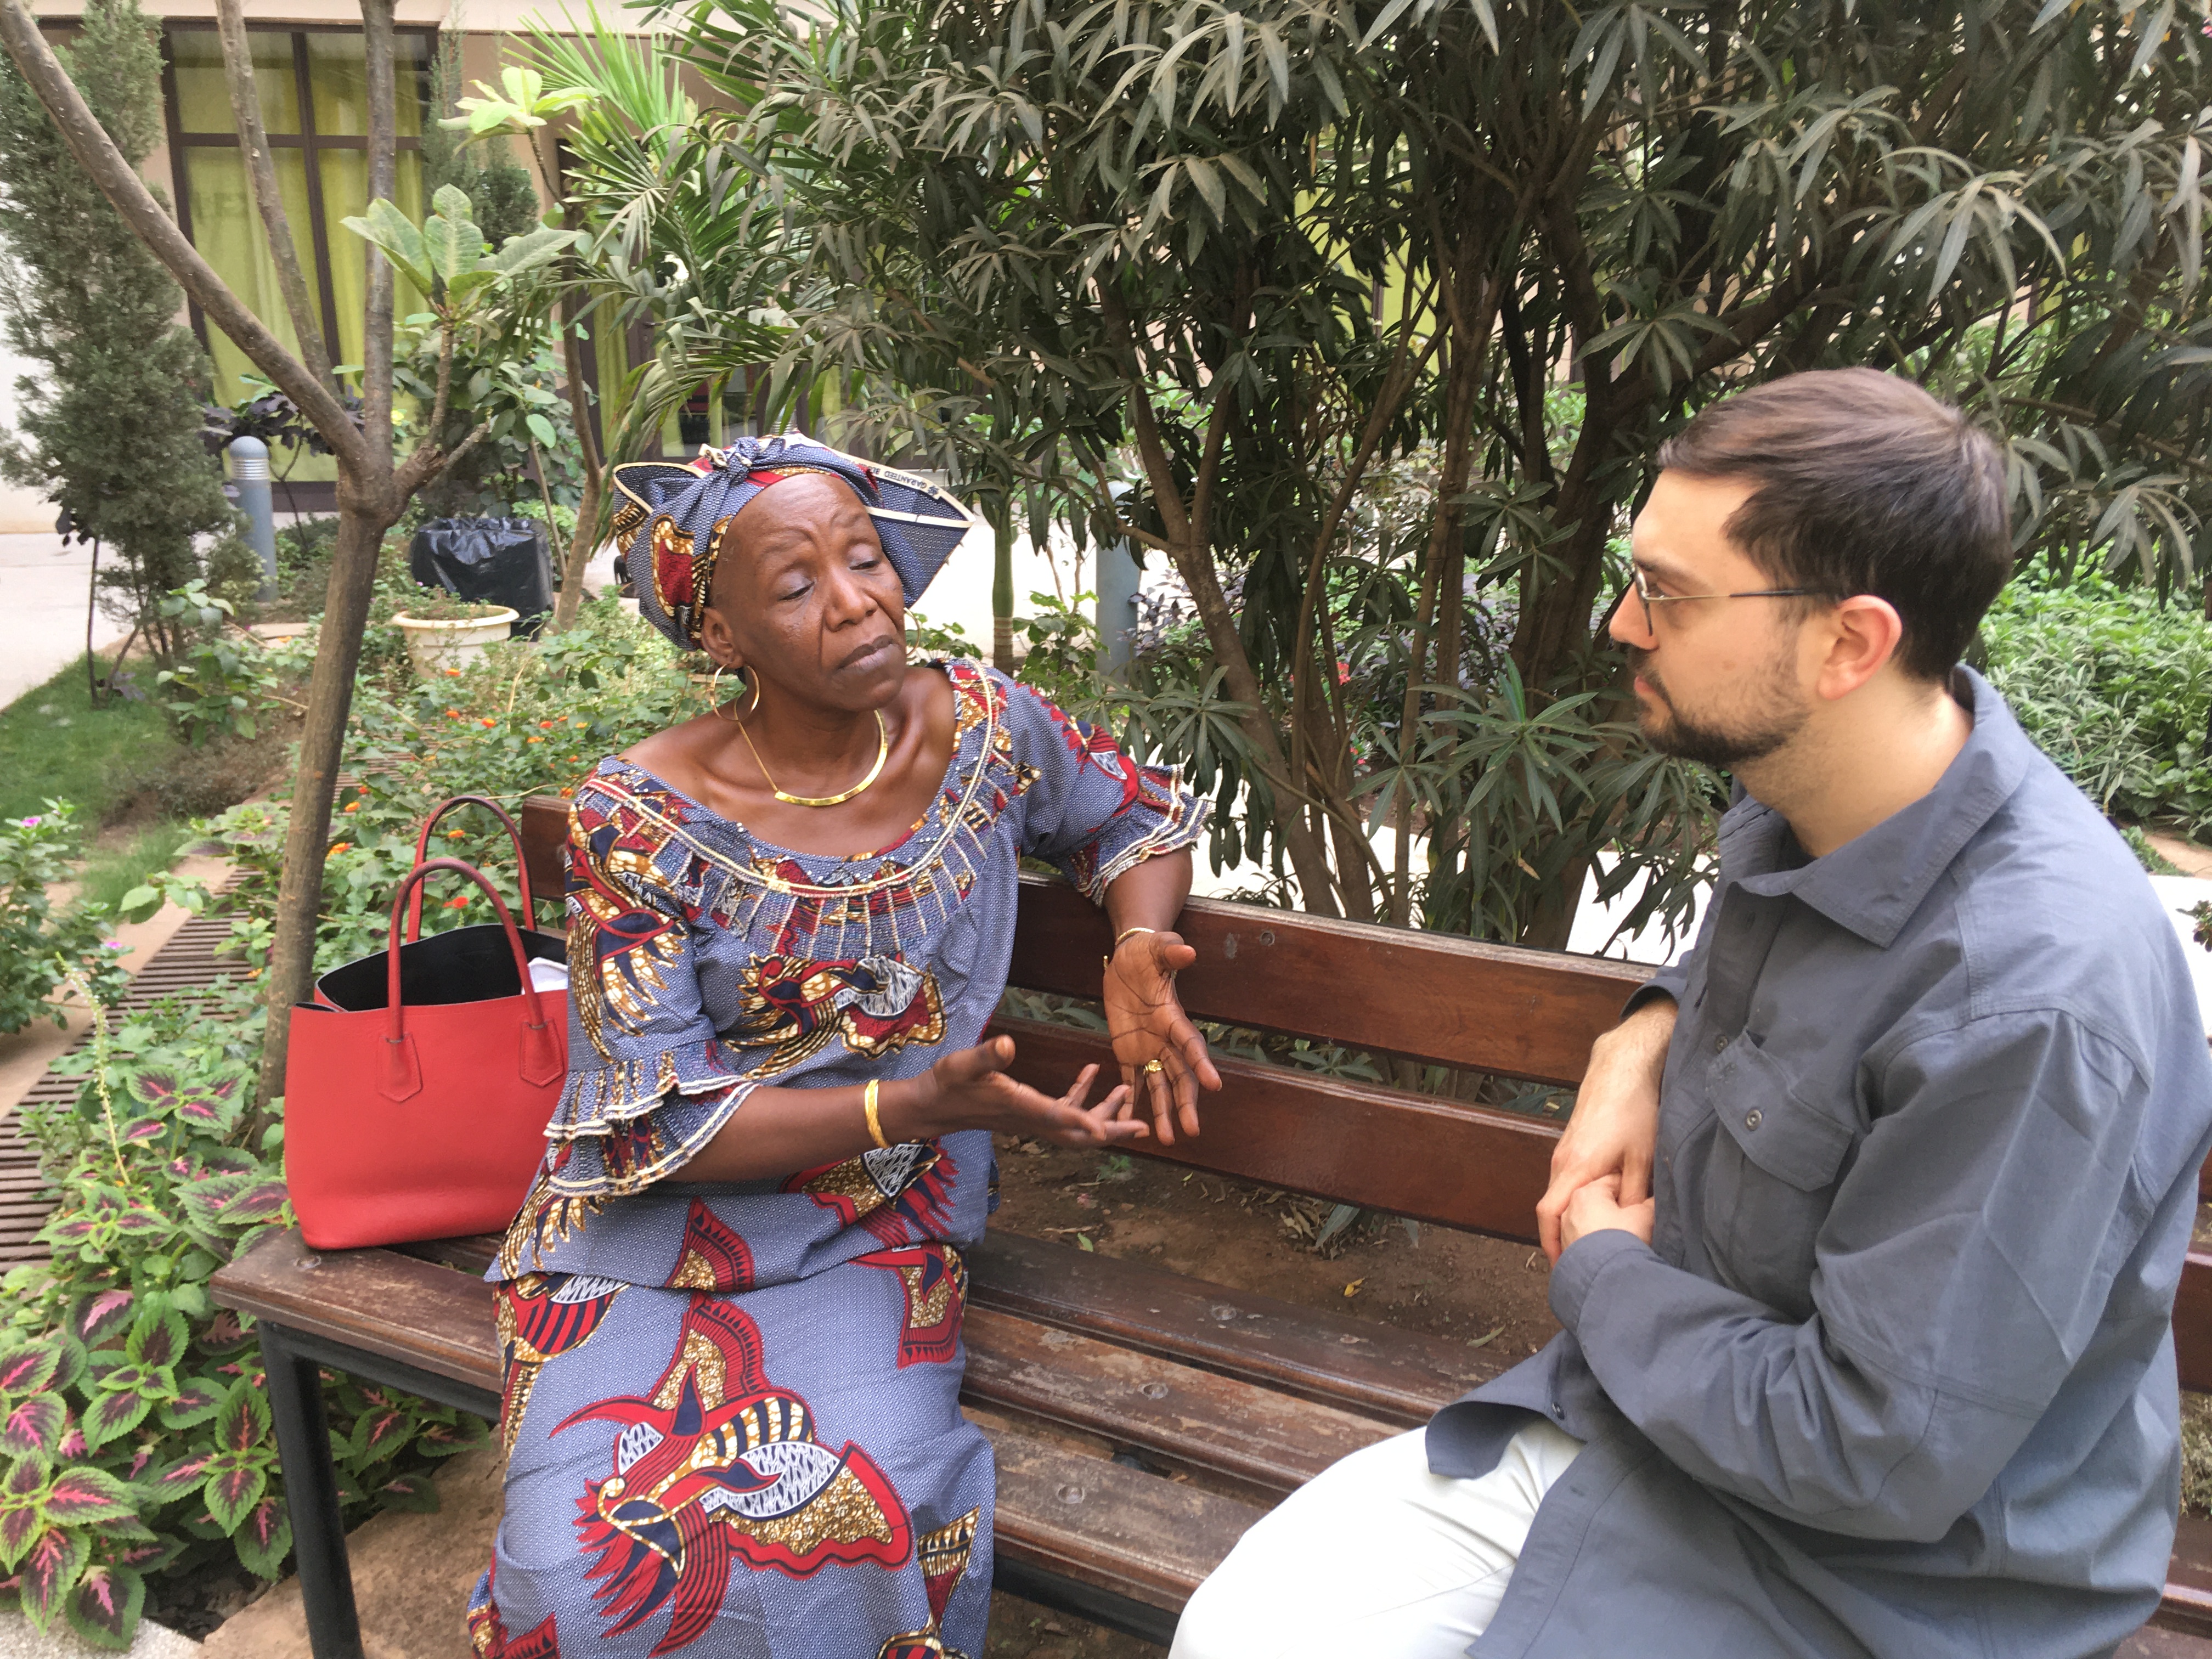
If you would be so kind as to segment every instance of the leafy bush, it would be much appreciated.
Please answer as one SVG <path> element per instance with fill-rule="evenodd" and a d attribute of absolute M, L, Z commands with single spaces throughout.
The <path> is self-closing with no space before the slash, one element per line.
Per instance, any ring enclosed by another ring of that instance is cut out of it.
<path fill-rule="evenodd" d="M 266 1231 L 292 1224 L 281 1172 L 282 1122 L 264 1126 L 245 1111 L 264 1015 L 245 989 L 225 982 L 211 993 L 215 1006 L 179 999 L 112 1030 L 102 1015 L 91 1050 L 66 1066 L 86 1081 L 73 1104 L 26 1111 L 25 1126 L 61 1202 L 40 1235 L 52 1260 L 14 1269 L 3 1283 L 12 1310 L 0 1334 L 0 1450 L 12 1462 L 0 1488 L 0 1583 L 41 1630 L 60 1621 L 100 1647 L 127 1649 L 146 1600 L 148 1575 L 197 1572 L 232 1561 L 264 1580 L 280 1577 L 292 1543 L 260 1359 L 250 1323 L 214 1306 L 206 1285 L 216 1269 Z M 338 1380 L 325 1389 L 343 1503 L 356 1519 L 373 1508 L 436 1506 L 425 1472 L 432 1461 L 483 1441 L 483 1425 L 460 1413 Z"/>
<path fill-rule="evenodd" d="M 62 1007 L 46 1000 L 75 973 L 95 996 L 111 996 L 128 981 L 117 964 L 117 951 L 107 940 L 107 912 L 97 905 L 54 906 L 47 889 L 67 878 L 82 848 L 70 805 L 49 800 L 44 811 L 15 820 L 0 820 L 0 1034 L 18 1030 L 42 1016 L 66 1024 Z"/>
<path fill-rule="evenodd" d="M 665 641 L 611 599 L 586 604 L 574 629 L 538 641 L 495 642 L 466 665 L 424 681 L 401 667 L 359 684 L 355 699 L 347 764 L 360 778 L 334 813 L 316 958 L 325 969 L 382 948 L 393 890 L 411 865 L 420 823 L 437 802 L 457 793 L 486 794 L 512 809 L 532 793 L 568 793 L 600 757 L 704 710 L 699 694 Z M 157 881 L 125 896 L 125 914 L 149 914 L 165 897 L 231 919 L 232 945 L 252 971 L 263 964 L 282 867 L 287 811 L 281 799 L 236 806 L 207 825 L 241 871 L 244 880 L 219 898 L 191 882 Z M 441 828 L 439 849 L 477 862 L 504 896 L 514 891 L 514 857 L 494 824 L 482 813 L 459 815 Z M 451 882 L 428 900 L 426 929 L 494 920 L 488 902 L 475 887 Z"/>
<path fill-rule="evenodd" d="M 287 652 L 265 647 L 249 635 L 230 629 L 235 609 L 230 601 L 209 592 L 204 580 L 196 580 L 161 600 L 160 611 L 182 644 L 173 667 L 160 672 L 155 680 L 165 694 L 161 702 L 179 734 L 197 749 L 213 736 L 232 735 L 248 739 L 256 736 L 262 714 L 290 659 Z"/>
<path fill-rule="evenodd" d="M 2208 707 L 2212 705 L 2212 627 L 2186 609 L 2162 605 L 2149 590 L 2120 587 L 2100 577 L 2084 578 L 2068 586 L 2040 586 L 2031 578 L 2014 582 L 1999 598 L 1983 623 L 1990 673 L 2032 738 L 2106 812 L 2130 819 L 2171 822 L 2194 836 L 2212 830 L 2212 753 L 2208 753 Z"/>

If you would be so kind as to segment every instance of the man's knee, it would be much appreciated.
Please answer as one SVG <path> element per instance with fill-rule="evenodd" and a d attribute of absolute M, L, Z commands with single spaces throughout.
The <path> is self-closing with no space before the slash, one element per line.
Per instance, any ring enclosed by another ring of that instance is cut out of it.
<path fill-rule="evenodd" d="M 1251 1652 L 1253 1595 L 1233 1553 L 1200 1587 L 1186 1607 L 1176 1631 L 1170 1659 L 1241 1659 Z"/>

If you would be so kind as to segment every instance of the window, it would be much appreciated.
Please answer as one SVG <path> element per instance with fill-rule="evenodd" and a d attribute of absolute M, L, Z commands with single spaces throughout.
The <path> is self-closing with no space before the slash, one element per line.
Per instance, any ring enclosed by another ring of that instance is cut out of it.
<path fill-rule="evenodd" d="M 302 272 L 337 363 L 358 363 L 362 356 L 366 246 L 340 222 L 368 208 L 365 38 L 358 28 L 249 26 L 249 40 L 264 118 Z M 220 40 L 213 25 L 168 24 L 165 88 L 173 185 L 180 228 L 231 289 L 289 349 L 298 349 L 252 198 L 228 99 Z M 434 31 L 402 28 L 396 33 L 396 203 L 417 221 L 422 210 L 420 148 Z M 191 319 L 214 360 L 218 398 L 236 399 L 252 364 L 220 331 L 210 329 L 195 305 Z M 307 456 L 289 472 L 295 480 L 333 477 L 330 458 Z M 396 315 L 422 308 L 403 280 L 396 301 Z"/>

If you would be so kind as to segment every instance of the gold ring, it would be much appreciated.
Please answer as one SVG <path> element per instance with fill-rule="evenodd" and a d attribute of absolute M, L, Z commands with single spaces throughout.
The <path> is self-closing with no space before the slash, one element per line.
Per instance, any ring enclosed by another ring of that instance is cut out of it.
<path fill-rule="evenodd" d="M 1146 1064 L 1141 1069 L 1144 1073 L 1156 1073 L 1164 1071 L 1164 1065 L 1161 1060 L 1155 1058 Z"/>

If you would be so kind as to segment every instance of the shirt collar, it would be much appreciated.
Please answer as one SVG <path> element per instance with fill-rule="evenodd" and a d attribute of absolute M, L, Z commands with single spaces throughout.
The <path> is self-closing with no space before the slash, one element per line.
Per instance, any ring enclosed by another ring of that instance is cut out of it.
<path fill-rule="evenodd" d="M 1880 949 L 1889 946 L 1943 872 L 2021 784 L 2034 750 L 1996 690 L 1971 668 L 1954 670 L 1971 693 L 1973 730 L 1931 792 L 1824 857 L 1802 862 L 1782 814 L 1747 797 L 1723 819 L 1720 840 L 1723 877 L 1759 896 L 1790 894 Z"/>

